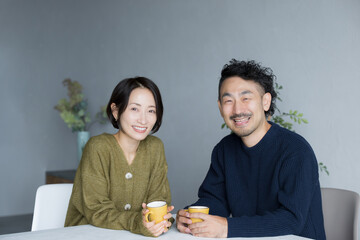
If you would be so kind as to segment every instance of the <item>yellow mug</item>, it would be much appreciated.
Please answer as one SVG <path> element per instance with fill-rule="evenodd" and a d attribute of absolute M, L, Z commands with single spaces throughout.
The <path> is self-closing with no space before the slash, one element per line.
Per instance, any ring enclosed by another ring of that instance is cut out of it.
<path fill-rule="evenodd" d="M 167 213 L 167 203 L 164 201 L 154 201 L 148 204 L 147 203 L 147 208 L 150 211 L 145 214 L 145 218 L 147 222 L 154 221 L 155 221 L 156 224 L 164 220 L 164 217 Z"/>
<path fill-rule="evenodd" d="M 191 206 L 186 210 L 184 211 L 188 211 L 190 213 L 200 213 L 209 214 L 209 208 L 205 206 Z M 204 221 L 202 219 L 198 218 L 191 218 L 192 222 L 193 223 L 200 222 Z"/>

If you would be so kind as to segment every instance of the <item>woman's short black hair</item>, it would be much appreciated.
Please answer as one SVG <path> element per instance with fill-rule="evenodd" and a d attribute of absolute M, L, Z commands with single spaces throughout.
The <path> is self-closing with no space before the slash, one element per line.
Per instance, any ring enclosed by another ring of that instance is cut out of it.
<path fill-rule="evenodd" d="M 245 80 L 249 80 L 253 81 L 261 86 L 265 93 L 270 93 L 272 98 L 271 103 L 269 110 L 265 112 L 265 116 L 271 116 L 274 114 L 276 107 L 276 100 L 277 94 L 274 88 L 274 84 L 276 80 L 276 76 L 275 76 L 270 68 L 263 67 L 258 63 L 252 60 L 250 61 L 240 61 L 233 59 L 228 63 L 230 64 L 225 64 L 222 70 L 218 88 L 218 99 L 220 102 L 220 90 L 223 82 L 228 78 L 232 77 L 237 76 Z"/>
<path fill-rule="evenodd" d="M 127 107 L 131 92 L 137 88 L 145 88 L 149 89 L 152 93 L 154 97 L 156 106 L 156 114 L 157 118 L 156 122 L 151 131 L 153 133 L 157 132 L 161 126 L 163 113 L 163 105 L 161 95 L 159 90 L 155 83 L 151 80 L 147 78 L 143 77 L 136 77 L 124 79 L 117 84 L 113 91 L 107 106 L 106 111 L 109 119 L 112 124 L 115 128 L 119 129 L 121 128 L 120 123 L 120 117 Z M 115 119 L 112 113 L 111 104 L 114 103 L 118 109 L 118 117 L 119 118 Z"/>

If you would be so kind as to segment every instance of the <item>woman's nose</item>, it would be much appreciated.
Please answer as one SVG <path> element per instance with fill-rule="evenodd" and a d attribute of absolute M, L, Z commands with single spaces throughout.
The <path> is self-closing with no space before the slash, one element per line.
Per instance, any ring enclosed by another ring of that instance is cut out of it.
<path fill-rule="evenodd" d="M 139 123 L 144 124 L 148 123 L 147 122 L 147 119 L 146 112 L 142 112 L 139 117 Z"/>

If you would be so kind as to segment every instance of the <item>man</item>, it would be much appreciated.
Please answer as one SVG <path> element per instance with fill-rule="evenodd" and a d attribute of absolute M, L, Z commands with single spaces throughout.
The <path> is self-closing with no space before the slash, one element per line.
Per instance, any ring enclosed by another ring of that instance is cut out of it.
<path fill-rule="evenodd" d="M 284 235 L 297 235 L 318 240 L 325 239 L 317 162 L 314 152 L 304 138 L 267 120 L 274 112 L 276 93 L 273 86 L 274 76 L 271 69 L 262 67 L 254 61 L 238 61 L 234 59 L 223 68 L 219 85 L 218 105 L 221 114 L 232 133 L 221 140 L 215 147 L 212 154 L 210 168 L 204 181 L 200 187 L 198 195 L 199 199 L 194 205 L 208 206 L 211 214 L 189 213 L 184 210 L 179 210 L 177 216 L 177 227 L 179 231 L 201 237 L 258 237 Z M 190 218 L 201 218 L 204 222 L 192 223 Z"/>

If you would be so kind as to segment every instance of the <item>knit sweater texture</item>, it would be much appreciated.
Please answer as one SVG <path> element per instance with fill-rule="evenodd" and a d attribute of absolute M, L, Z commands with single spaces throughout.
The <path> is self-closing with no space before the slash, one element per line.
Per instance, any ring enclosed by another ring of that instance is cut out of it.
<path fill-rule="evenodd" d="M 206 177 L 199 190 L 199 200 L 191 205 L 204 205 L 210 207 L 210 214 L 226 217 L 228 222 L 228 237 L 258 237 L 288 235 L 295 235 L 320 240 L 325 239 L 325 234 L 323 220 L 321 195 L 318 177 L 318 167 L 315 155 L 311 147 L 304 138 L 297 134 L 281 127 L 269 121 L 272 126 L 259 143 L 252 147 L 246 147 L 240 137 L 232 133 L 221 140 L 215 147 L 212 153 L 211 165 Z"/>
<path fill-rule="evenodd" d="M 111 229 L 126 230 L 147 236 L 153 236 L 144 226 L 142 222 L 142 208 L 141 204 L 159 200 L 166 201 L 170 206 L 171 198 L 169 185 L 167 177 L 167 165 L 162 141 L 158 138 L 154 136 L 149 136 L 140 142 L 134 159 L 131 165 L 129 165 L 120 146 L 114 136 L 110 134 L 105 133 L 101 135 L 93 137 L 89 140 L 84 149 L 81 161 L 76 173 L 73 189 L 66 217 L 65 226 L 71 226 L 89 224 L 99 227 Z"/>

